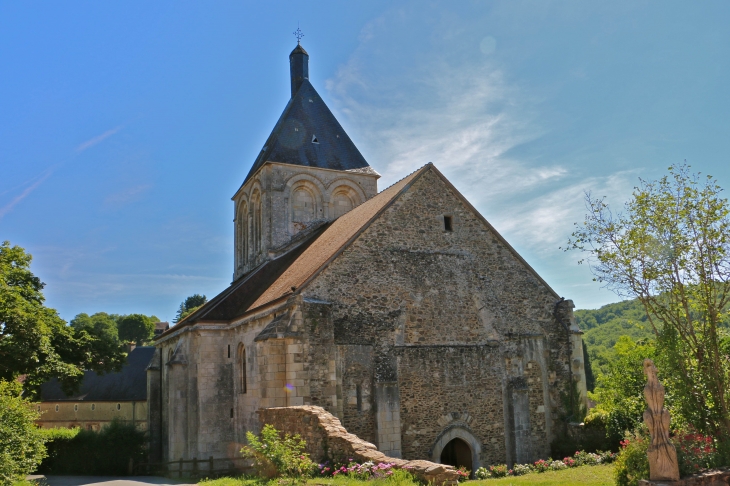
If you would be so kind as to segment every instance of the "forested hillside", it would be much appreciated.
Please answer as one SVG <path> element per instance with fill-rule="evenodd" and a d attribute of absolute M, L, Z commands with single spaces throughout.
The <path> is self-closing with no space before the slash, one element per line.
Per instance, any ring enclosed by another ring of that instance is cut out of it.
<path fill-rule="evenodd" d="M 613 348 L 620 336 L 629 336 L 634 341 L 653 341 L 655 336 L 642 306 L 638 300 L 629 300 L 606 305 L 596 310 L 576 310 L 575 315 L 578 326 L 584 331 L 584 341 L 594 376 L 597 376 L 605 371 L 606 365 L 614 356 Z"/>

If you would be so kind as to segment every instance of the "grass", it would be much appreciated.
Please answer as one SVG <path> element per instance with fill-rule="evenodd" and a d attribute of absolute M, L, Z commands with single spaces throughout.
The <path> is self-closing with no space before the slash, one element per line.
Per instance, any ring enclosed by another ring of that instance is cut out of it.
<path fill-rule="evenodd" d="M 614 485 L 613 473 L 613 465 L 584 466 L 557 471 L 550 471 L 543 473 L 534 473 L 521 476 L 492 479 L 477 481 L 468 481 L 467 486 L 555 486 L 559 485 L 566 486 L 610 486 Z"/>
<path fill-rule="evenodd" d="M 464 486 L 607 486 L 614 486 L 613 473 L 613 465 L 600 465 L 596 466 L 586 466 L 542 473 L 533 473 L 522 476 L 464 482 Z M 396 474 L 388 479 L 364 481 L 342 476 L 334 478 L 314 478 L 306 481 L 306 486 L 324 485 L 329 486 L 384 486 L 419 486 L 416 482 L 406 475 Z M 225 477 L 212 480 L 204 480 L 200 482 L 200 486 L 291 486 L 298 485 L 305 486 L 305 483 L 289 480 L 275 479 L 271 481 L 243 477 L 237 478 Z"/>

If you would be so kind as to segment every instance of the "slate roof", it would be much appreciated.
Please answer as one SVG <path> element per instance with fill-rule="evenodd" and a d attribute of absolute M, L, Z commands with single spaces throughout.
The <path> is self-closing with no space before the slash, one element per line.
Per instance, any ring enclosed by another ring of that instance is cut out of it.
<path fill-rule="evenodd" d="M 212 299 L 199 309 L 165 333 L 179 329 L 179 326 L 201 320 L 210 321 L 228 321 L 246 313 L 265 290 L 275 282 L 283 273 L 331 224 L 326 224 L 319 227 L 302 240 L 302 243 L 275 259 L 267 261 L 230 285 L 229 287 Z M 290 288 L 284 295 L 293 293 Z"/>
<path fill-rule="evenodd" d="M 143 401 L 147 399 L 147 382 L 146 369 L 155 351 L 155 347 L 146 346 L 144 347 L 137 347 L 129 353 L 126 363 L 120 372 L 100 375 L 93 371 L 85 371 L 83 381 L 78 393 L 72 396 L 66 395 L 62 390 L 59 382 L 55 378 L 41 385 L 41 401 Z"/>
<path fill-rule="evenodd" d="M 340 170 L 348 170 L 369 167 L 369 165 L 317 92 L 308 79 L 304 79 L 300 87 L 289 101 L 245 179 L 243 185 L 268 161 L 304 166 Z"/>
<path fill-rule="evenodd" d="M 491 225 L 433 165 L 429 163 L 332 222 L 319 228 L 306 239 L 304 243 L 274 260 L 266 262 L 232 285 L 179 324 L 163 334 L 167 335 L 182 327 L 201 321 L 232 321 L 256 309 L 286 297 L 301 289 L 333 260 L 408 189 L 426 171 L 433 170 L 465 205 L 473 211 L 491 231 L 513 254 L 550 292 L 559 297 L 550 287 Z M 271 329 L 272 333 L 280 332 L 282 322 L 277 321 L 276 327 Z"/>
<path fill-rule="evenodd" d="M 231 321 L 257 308 L 292 294 L 310 278 L 328 263 L 362 231 L 422 173 L 429 164 L 391 186 L 369 200 L 333 221 L 318 228 L 304 240 L 302 244 L 273 260 L 269 260 L 234 283 L 194 313 L 162 335 L 168 334 L 183 326 L 189 325 L 199 321 Z"/>

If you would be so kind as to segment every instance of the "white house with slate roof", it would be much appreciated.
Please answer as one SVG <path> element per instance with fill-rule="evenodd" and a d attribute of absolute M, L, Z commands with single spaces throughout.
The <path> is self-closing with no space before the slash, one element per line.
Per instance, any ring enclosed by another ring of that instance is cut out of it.
<path fill-rule="evenodd" d="M 260 431 L 260 408 L 318 404 L 339 418 L 348 431 L 374 444 L 387 455 L 407 459 L 425 459 L 475 469 L 485 464 L 530 462 L 550 455 L 550 442 L 562 437 L 573 410 L 586 399 L 581 334 L 572 317 L 572 302 L 561 298 L 432 164 L 427 164 L 378 194 L 377 173 L 369 166 L 308 80 L 308 53 L 299 45 L 290 53 L 291 98 L 240 188 L 234 195 L 235 260 L 232 284 L 184 320 L 160 335 L 155 342 L 157 352 L 148 370 L 150 426 L 153 456 L 165 460 L 238 457 L 247 431 Z"/>

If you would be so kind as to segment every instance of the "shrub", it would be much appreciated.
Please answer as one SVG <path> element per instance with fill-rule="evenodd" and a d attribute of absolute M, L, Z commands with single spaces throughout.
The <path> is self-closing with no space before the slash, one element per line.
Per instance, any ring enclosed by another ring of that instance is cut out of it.
<path fill-rule="evenodd" d="M 536 461 L 533 465 L 532 469 L 536 472 L 538 473 L 542 473 L 548 471 L 550 467 L 550 463 L 548 461 L 544 460 L 540 460 Z"/>
<path fill-rule="evenodd" d="M 526 474 L 532 472 L 532 467 L 531 469 L 530 465 L 524 464 L 515 464 L 512 471 L 513 471 L 513 475 L 518 476 Z"/>
<path fill-rule="evenodd" d="M 637 486 L 639 480 L 649 478 L 649 467 L 647 455 L 649 440 L 638 435 L 634 435 L 621 442 L 621 449 L 616 458 L 614 472 L 614 478 L 617 486 Z"/>
<path fill-rule="evenodd" d="M 298 434 L 293 436 L 286 434 L 282 437 L 279 432 L 273 426 L 266 424 L 259 437 L 248 431 L 246 435 L 249 445 L 242 448 L 241 452 L 243 456 L 253 459 L 256 470 L 260 477 L 266 478 L 281 477 L 308 477 L 312 475 L 316 466 L 305 451 L 306 443 Z"/>
<path fill-rule="evenodd" d="M 39 417 L 38 413 L 31 408 L 30 403 L 21 397 L 21 385 L 16 382 L 8 382 L 0 380 L 0 484 L 10 484 L 17 480 L 22 480 L 35 469 L 45 455 L 44 439 L 37 431 L 34 421 Z"/>
<path fill-rule="evenodd" d="M 598 454 L 585 452 L 586 451 L 577 451 L 574 456 L 574 458 L 578 466 L 587 465 L 596 465 L 600 463 L 600 457 Z"/>
<path fill-rule="evenodd" d="M 617 453 L 616 453 L 609 451 L 598 451 L 597 454 L 599 455 L 601 464 L 606 464 L 613 463 L 617 457 Z"/>
<path fill-rule="evenodd" d="M 567 469 L 567 467 L 562 461 L 556 460 L 550 462 L 549 469 L 555 471 L 565 469 Z"/>
<path fill-rule="evenodd" d="M 326 476 L 331 476 L 346 475 L 356 479 L 364 480 L 390 477 L 396 471 L 395 464 L 391 463 L 380 463 L 376 464 L 370 461 L 360 464 L 350 459 L 346 465 L 341 464 L 333 465 L 328 461 L 318 465 L 319 475 Z"/>
<path fill-rule="evenodd" d="M 697 473 L 701 470 L 715 467 L 721 465 L 715 442 L 712 437 L 703 435 L 692 431 L 687 431 L 676 435 L 673 441 L 677 451 L 679 466 L 680 476 L 685 476 Z"/>
<path fill-rule="evenodd" d="M 508 465 L 502 464 L 501 465 L 489 466 L 489 468 L 488 469 L 492 477 L 498 478 L 499 477 L 504 477 L 508 475 L 509 474 L 509 470 L 507 466 Z"/>
<path fill-rule="evenodd" d="M 475 478 L 478 479 L 487 479 L 492 477 L 491 474 L 488 469 L 484 467 L 479 467 L 475 472 Z"/>
<path fill-rule="evenodd" d="M 41 433 L 47 439 L 48 456 L 40 465 L 38 472 L 46 474 L 127 475 L 129 460 L 140 462 L 146 458 L 146 440 L 145 433 L 137 429 L 133 424 L 114 419 L 109 425 L 96 432 L 88 430 L 74 429 L 41 429 Z"/>

